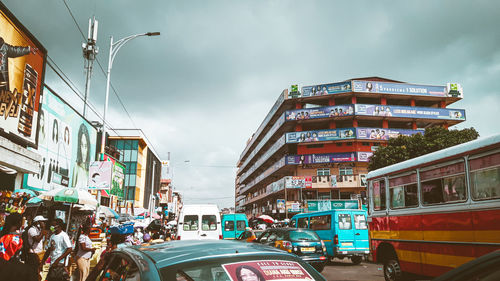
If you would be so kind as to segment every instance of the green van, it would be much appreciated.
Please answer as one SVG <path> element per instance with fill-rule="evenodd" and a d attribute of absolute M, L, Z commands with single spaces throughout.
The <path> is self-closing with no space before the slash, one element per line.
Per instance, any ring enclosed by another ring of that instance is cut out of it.
<path fill-rule="evenodd" d="M 235 239 L 241 235 L 245 230 L 248 226 L 248 220 L 245 214 L 238 213 L 236 214 L 226 214 L 222 215 L 222 233 L 223 239 Z"/>

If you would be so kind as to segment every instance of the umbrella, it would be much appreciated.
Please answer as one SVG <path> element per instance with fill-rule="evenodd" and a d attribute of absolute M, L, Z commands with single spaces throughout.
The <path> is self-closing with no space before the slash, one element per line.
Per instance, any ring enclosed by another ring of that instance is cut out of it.
<path fill-rule="evenodd" d="M 97 200 L 87 191 L 83 189 L 72 188 L 66 187 L 62 187 L 64 188 L 59 188 L 48 191 L 43 193 L 38 196 L 39 199 L 50 201 L 71 203 L 70 209 L 67 222 L 70 222 L 71 218 L 71 213 L 74 203 L 90 205 L 91 206 L 97 206 Z M 67 223 L 66 232 L 68 232 L 69 227 L 69 223 Z"/>
<path fill-rule="evenodd" d="M 37 199 L 37 195 L 33 190 L 27 189 L 16 189 L 15 191 L 14 189 L 14 194 L 21 193 L 25 193 L 29 195 L 30 195 L 31 198 L 28 200 L 27 205 L 28 205 L 32 206 L 37 204 L 41 202 L 42 200 L 38 198 Z"/>
<path fill-rule="evenodd" d="M 274 223 L 274 219 L 271 217 L 267 215 L 262 215 L 258 217 L 258 219 L 263 220 L 265 222 L 270 223 Z"/>
<path fill-rule="evenodd" d="M 101 206 L 101 213 L 102 213 L 108 218 L 112 218 L 119 219 L 119 214 L 117 212 L 110 208 L 105 206 Z"/>

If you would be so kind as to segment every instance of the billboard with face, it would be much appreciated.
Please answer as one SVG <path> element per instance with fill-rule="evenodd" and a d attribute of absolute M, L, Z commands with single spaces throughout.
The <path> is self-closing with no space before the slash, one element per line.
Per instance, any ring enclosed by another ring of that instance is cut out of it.
<path fill-rule="evenodd" d="M 92 125 L 64 101 L 47 87 L 45 87 L 40 114 L 40 124 L 38 132 L 39 143 L 37 153 L 42 156 L 41 171 L 39 175 L 25 175 L 23 187 L 39 190 L 48 190 L 59 187 L 64 186 L 83 188 L 87 188 L 89 169 L 90 162 L 94 160 L 96 145 L 97 131 Z"/>
<path fill-rule="evenodd" d="M 43 47 L 6 8 L 1 2 L 0 4 L 0 133 L 4 135 L 11 140 L 21 144 L 36 147 L 37 143 L 36 139 L 39 113 L 41 91 L 43 81 L 46 56 L 46 51 Z"/>

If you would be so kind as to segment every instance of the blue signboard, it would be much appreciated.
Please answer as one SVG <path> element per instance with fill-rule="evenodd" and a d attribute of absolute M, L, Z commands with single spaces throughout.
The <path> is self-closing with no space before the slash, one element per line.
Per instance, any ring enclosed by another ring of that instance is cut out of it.
<path fill-rule="evenodd" d="M 298 155 L 292 155 L 286 156 L 286 164 L 289 165 L 314 164 L 323 163 L 351 162 L 356 161 L 356 153 L 331 153 L 329 154 L 320 154 Z"/>
<path fill-rule="evenodd" d="M 390 138 L 395 138 L 401 135 L 408 136 L 413 135 L 419 133 L 424 134 L 424 130 L 397 129 L 382 128 L 356 128 L 356 139 L 368 139 L 387 140 Z"/>
<path fill-rule="evenodd" d="M 353 92 L 376 93 L 396 94 L 405 95 L 418 95 L 429 96 L 446 97 L 452 95 L 448 95 L 448 91 L 446 86 L 438 86 L 418 85 L 402 83 L 383 82 L 377 81 L 360 81 L 352 80 L 352 88 Z"/>
<path fill-rule="evenodd" d="M 430 119 L 453 120 L 465 120 L 465 110 L 461 109 L 434 108 L 424 107 L 399 106 L 389 105 L 376 105 L 356 104 L 355 109 L 356 115 L 373 116 L 398 117 L 405 118 L 425 118 Z"/>
<path fill-rule="evenodd" d="M 333 106 L 313 108 L 303 109 L 290 110 L 286 111 L 286 121 L 295 120 L 300 120 L 313 119 L 335 117 L 339 117 L 344 116 L 353 115 L 354 111 L 353 105 L 341 105 L 337 106 Z"/>
<path fill-rule="evenodd" d="M 346 92 L 350 92 L 351 90 L 351 84 L 349 80 L 348 82 L 344 82 L 325 84 L 309 86 L 306 86 L 302 87 L 302 97 L 318 96 L 327 95 Z"/>
<path fill-rule="evenodd" d="M 295 132 L 290 132 L 286 134 L 286 143 L 316 142 L 321 141 L 331 141 L 349 139 L 353 139 L 356 137 L 354 128 L 344 128 L 340 129 L 318 130 L 309 131 Z"/>

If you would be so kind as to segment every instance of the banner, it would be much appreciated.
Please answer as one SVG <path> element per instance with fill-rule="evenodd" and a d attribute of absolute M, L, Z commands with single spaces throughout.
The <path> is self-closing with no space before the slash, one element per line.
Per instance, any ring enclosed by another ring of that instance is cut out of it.
<path fill-rule="evenodd" d="M 280 210 L 285 210 L 285 200 L 283 199 L 277 199 L 277 209 Z"/>
<path fill-rule="evenodd" d="M 111 189 L 110 194 L 116 196 L 119 200 L 123 200 L 124 198 L 124 189 L 125 169 L 125 165 L 112 157 L 106 154 L 100 154 L 100 160 L 103 161 L 109 161 L 113 163 L 112 180 L 112 185 Z"/>
<path fill-rule="evenodd" d="M 367 139 L 387 140 L 390 138 L 396 138 L 401 135 L 406 136 L 410 136 L 419 133 L 423 135 L 425 130 L 398 129 L 381 128 L 356 128 L 356 139 Z"/>
<path fill-rule="evenodd" d="M 341 105 L 337 106 L 333 106 L 313 108 L 301 109 L 289 110 L 285 112 L 286 116 L 286 121 L 297 120 L 302 120 L 324 118 L 337 117 L 353 115 L 354 113 L 354 109 L 353 105 Z"/>
<path fill-rule="evenodd" d="M 286 164 L 289 165 L 315 164 L 322 163 L 330 163 L 347 162 L 351 162 L 356 161 L 356 157 L 355 153 L 331 153 L 329 154 L 320 154 L 298 155 L 292 155 L 286 156 Z"/>
<path fill-rule="evenodd" d="M 424 96 L 447 97 L 451 97 L 455 96 L 458 97 L 458 95 L 454 93 L 449 90 L 444 86 L 436 86 L 420 85 L 401 83 L 386 82 L 374 81 L 359 81 L 353 80 L 352 82 L 353 92 L 374 93 L 394 94 L 403 95 L 419 95 Z M 456 88 L 460 87 L 461 88 L 459 84 L 453 84 Z"/>
<path fill-rule="evenodd" d="M 24 174 L 23 186 L 30 189 L 39 190 L 49 190 L 60 187 L 67 187 L 67 186 L 87 189 L 89 170 L 89 165 L 95 154 L 97 133 L 95 128 L 85 119 L 77 113 L 74 109 L 48 88 L 45 87 L 40 114 L 40 124 L 38 132 L 38 149 L 31 149 L 42 156 L 41 167 L 41 172 L 38 174 Z"/>
<path fill-rule="evenodd" d="M 378 116 L 408 118 L 425 118 L 430 119 L 453 120 L 465 120 L 465 110 L 461 109 L 434 108 L 424 107 L 397 106 L 389 105 L 376 105 L 356 104 L 355 109 L 356 115 L 373 116 Z"/>
<path fill-rule="evenodd" d="M 359 208 L 358 201 L 356 200 L 307 200 L 307 206 L 308 212 L 327 211 L 337 209 L 357 209 Z"/>
<path fill-rule="evenodd" d="M 113 165 L 112 161 L 93 161 L 90 165 L 89 170 L 88 189 L 98 189 L 107 190 L 111 189 L 111 185 Z"/>
<path fill-rule="evenodd" d="M 346 81 L 348 82 L 344 82 L 325 84 L 310 86 L 306 86 L 302 87 L 301 97 L 319 96 L 339 93 L 350 92 L 351 90 L 351 81 Z"/>
<path fill-rule="evenodd" d="M 349 139 L 353 139 L 357 138 L 355 132 L 357 131 L 353 128 L 344 128 L 340 129 L 318 130 L 310 131 L 292 132 L 286 133 L 286 143 L 316 142 L 323 141 L 332 141 Z"/>
<path fill-rule="evenodd" d="M 247 261 L 225 264 L 221 266 L 231 281 L 249 280 L 270 281 L 287 280 L 291 281 L 296 280 L 313 280 L 312 276 L 298 263 L 293 261 L 273 260 L 262 260 L 258 261 Z M 223 280 L 229 280 L 224 276 L 223 272 L 213 272 L 218 269 L 213 269 L 212 272 L 213 276 L 220 276 L 224 278 Z"/>
<path fill-rule="evenodd" d="M 357 161 L 360 162 L 369 162 L 370 157 L 373 156 L 373 152 L 357 152 Z"/>
<path fill-rule="evenodd" d="M 31 34 L 10 12 L 1 2 L 0 5 L 0 133 L 6 136 L 10 140 L 36 148 L 37 144 L 37 137 L 41 93 L 47 53 L 45 49 Z"/>

